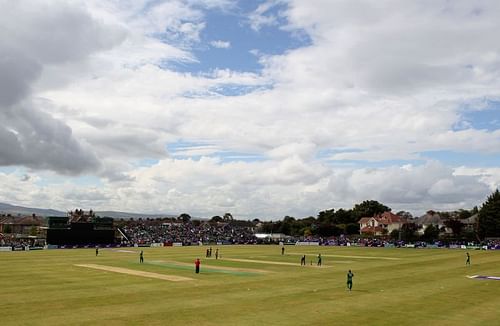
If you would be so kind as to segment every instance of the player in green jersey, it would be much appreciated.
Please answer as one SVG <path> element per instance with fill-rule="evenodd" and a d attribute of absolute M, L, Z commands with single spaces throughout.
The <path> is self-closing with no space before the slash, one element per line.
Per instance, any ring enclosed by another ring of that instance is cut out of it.
<path fill-rule="evenodd" d="M 347 286 L 350 292 L 352 289 L 352 279 L 354 275 L 350 269 L 347 274 Z"/>

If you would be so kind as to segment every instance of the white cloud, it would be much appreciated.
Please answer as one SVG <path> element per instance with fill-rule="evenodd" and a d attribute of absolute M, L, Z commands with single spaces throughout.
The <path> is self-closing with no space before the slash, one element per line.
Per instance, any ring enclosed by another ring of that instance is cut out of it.
<path fill-rule="evenodd" d="M 408 210 L 417 214 L 423 214 L 427 209 L 442 210 L 452 210 L 462 208 L 468 209 L 483 202 L 491 190 L 486 184 L 474 177 L 463 175 L 450 168 L 436 162 L 430 162 L 420 166 L 408 166 L 399 167 L 348 169 L 335 173 L 330 180 L 331 191 L 337 201 L 344 202 L 349 201 L 359 202 L 366 199 L 374 199 L 387 204 L 395 210 Z"/>
<path fill-rule="evenodd" d="M 47 66 L 83 61 L 96 52 L 107 50 L 120 43 L 124 38 L 125 33 L 119 26 L 106 24 L 96 20 L 84 8 L 64 2 L 50 3 L 41 1 L 35 4 L 19 1 L 14 4 L 0 3 L 0 51 L 2 55 L 0 59 L 0 118 L 2 122 L 0 129 L 0 165 L 22 165 L 37 169 L 53 169 L 65 174 L 71 174 L 100 169 L 100 164 L 94 153 L 86 143 L 74 137 L 72 130 L 64 120 L 55 118 L 37 106 L 33 93 L 33 87 L 38 78 L 44 73 Z M 46 8 L 47 12 L 41 14 Z"/>
<path fill-rule="evenodd" d="M 231 43 L 229 41 L 215 40 L 216 41 L 211 41 L 210 43 L 212 47 L 217 48 L 223 49 L 227 49 L 231 47 Z"/>
<path fill-rule="evenodd" d="M 473 168 L 462 166 L 456 169 L 455 172 L 456 175 L 460 175 L 469 176 L 477 179 L 485 184 L 489 186 L 492 191 L 500 187 L 500 167 L 486 168 Z"/>
<path fill-rule="evenodd" d="M 248 15 L 248 18 L 250 26 L 253 30 L 258 31 L 263 27 L 268 26 L 275 26 L 279 24 L 278 20 L 278 16 L 270 11 L 278 5 L 284 1 L 280 0 L 269 0 L 265 2 L 260 4 L 259 4 L 253 12 Z"/>
<path fill-rule="evenodd" d="M 234 3 L 221 0 L 152 2 L 136 1 L 47 2 L 0 4 L 0 50 L 4 55 L 0 61 L 0 116 L 5 122 L 0 129 L 0 165 L 25 166 L 15 173 L 2 175 L 1 185 L 9 183 L 0 198 L 16 203 L 67 209 L 89 204 L 95 209 L 180 212 L 211 215 L 230 211 L 236 215 L 270 217 L 310 215 L 328 207 L 347 207 L 366 199 L 377 199 L 394 208 L 422 212 L 428 209 L 469 208 L 482 202 L 489 191 L 500 184 L 497 168 L 448 167 L 435 162 L 376 168 L 359 167 L 366 161 L 427 160 L 420 152 L 447 151 L 499 154 L 500 131 L 472 130 L 473 123 L 463 121 L 464 103 L 480 103 L 470 108 L 479 111 L 485 99 L 500 99 L 500 46 L 495 37 L 500 27 L 499 6 L 496 2 L 442 1 L 403 4 L 397 1 L 289 1 L 265 1 L 249 16 L 251 27 L 259 31 L 264 25 L 290 31 L 306 30 L 312 44 L 274 55 L 264 55 L 266 48 L 253 51 L 265 68 L 260 72 L 240 72 L 217 68 L 201 74 L 179 73 L 173 64 L 187 64 L 199 61 L 193 51 L 209 23 L 205 10 L 232 10 Z M 211 145 L 180 149 L 179 154 L 199 156 L 230 152 L 254 155 L 261 159 L 228 163 L 223 157 L 202 157 L 198 160 L 172 158 L 166 145 L 180 141 Z M 66 173 L 86 173 L 100 178 L 100 186 L 80 184 L 71 178 L 65 183 L 56 182 L 44 169 Z M 228 84 L 257 90 L 241 96 L 223 96 Z M 214 47 L 231 47 L 230 43 L 209 34 Z M 19 151 L 15 139 L 29 145 L 30 151 Z M 143 160 L 159 161 L 148 167 L 140 166 Z M 345 160 L 359 161 L 355 166 L 342 165 Z M 21 183 L 22 175 L 28 172 L 31 177 Z M 320 150 L 330 154 L 318 158 Z"/>
<path fill-rule="evenodd" d="M 333 169 L 319 163 L 306 162 L 296 157 L 288 158 L 282 161 L 246 162 L 223 162 L 216 158 L 205 158 L 198 160 L 165 159 L 150 167 L 142 167 L 131 172 L 129 181 L 113 182 L 104 182 L 98 187 L 79 185 L 67 180 L 62 183 L 53 183 L 50 187 L 40 188 L 35 179 L 23 180 L 21 171 L 9 174 L 0 174 L 0 182 L 8 186 L 0 192 L 0 196 L 9 202 L 62 209 L 84 206 L 99 210 L 112 209 L 155 213 L 160 212 L 178 213 L 187 211 L 194 216 L 211 216 L 229 211 L 239 218 L 280 218 L 286 215 L 300 217 L 317 214 L 319 210 L 330 208 L 349 208 L 363 200 L 370 199 L 378 200 L 391 207 L 395 211 L 406 210 L 418 215 L 429 209 L 439 210 L 468 209 L 476 205 L 480 206 L 492 190 L 476 177 L 465 175 L 438 163 L 430 163 L 423 166 L 389 167 L 385 168 Z"/>

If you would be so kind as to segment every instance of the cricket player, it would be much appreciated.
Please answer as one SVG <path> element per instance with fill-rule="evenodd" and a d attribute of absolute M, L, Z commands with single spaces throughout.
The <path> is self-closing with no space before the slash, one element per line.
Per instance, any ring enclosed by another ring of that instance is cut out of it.
<path fill-rule="evenodd" d="M 349 290 L 350 292 L 352 289 L 352 280 L 354 275 L 350 269 L 347 274 L 347 287 Z"/>

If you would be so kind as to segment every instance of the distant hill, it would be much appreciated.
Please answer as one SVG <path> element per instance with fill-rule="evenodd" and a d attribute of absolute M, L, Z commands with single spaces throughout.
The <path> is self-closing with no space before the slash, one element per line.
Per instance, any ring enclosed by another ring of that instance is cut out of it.
<path fill-rule="evenodd" d="M 0 203 L 0 214 L 11 214 L 12 216 L 23 215 L 30 215 L 35 214 L 39 216 L 66 216 L 67 212 L 60 211 L 52 209 L 32 208 L 12 205 L 4 203 Z M 171 217 L 175 217 L 178 215 L 166 214 L 147 214 L 135 213 L 112 211 L 95 211 L 96 215 L 102 217 L 122 218 L 126 219 L 135 218 L 133 219 L 142 218 L 148 218 Z"/>
<path fill-rule="evenodd" d="M 0 203 L 0 213 L 5 214 L 11 214 L 12 216 L 23 215 L 30 215 L 35 214 L 39 216 L 66 216 L 66 212 L 51 209 L 31 208 L 26 207 L 18 206 L 2 203 Z"/>

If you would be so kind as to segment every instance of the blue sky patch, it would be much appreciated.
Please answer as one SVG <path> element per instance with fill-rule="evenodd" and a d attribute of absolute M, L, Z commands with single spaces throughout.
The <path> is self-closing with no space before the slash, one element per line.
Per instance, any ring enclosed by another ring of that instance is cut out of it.
<path fill-rule="evenodd" d="M 366 167 L 371 168 L 380 168 L 394 166 L 400 166 L 410 164 L 416 166 L 423 164 L 425 160 L 402 160 L 398 159 L 382 160 L 366 160 L 344 159 L 331 159 L 335 154 L 344 153 L 359 153 L 365 150 L 354 148 L 337 148 L 335 149 L 323 149 L 319 151 L 316 155 L 316 159 L 325 161 L 328 165 L 332 166 L 336 166 L 362 168 Z"/>
<path fill-rule="evenodd" d="M 459 152 L 444 150 L 440 150 L 438 151 L 429 151 L 421 152 L 420 154 L 423 158 L 435 160 L 439 161 L 444 164 L 452 166 L 484 167 L 498 167 L 500 163 L 500 154 L 488 154 L 473 152 Z"/>
<path fill-rule="evenodd" d="M 383 168 L 395 166 L 400 166 L 412 164 L 410 165 L 415 166 L 423 165 L 426 162 L 423 160 L 403 160 L 393 159 L 391 160 L 372 161 L 366 160 L 326 160 L 327 164 L 331 166 L 345 167 L 360 168 Z"/>
<path fill-rule="evenodd" d="M 150 167 L 155 165 L 158 164 L 159 160 L 157 159 L 150 159 L 144 158 L 146 159 L 139 160 L 136 164 L 137 167 Z"/>
<path fill-rule="evenodd" d="M 464 111 L 461 117 L 461 121 L 452 129 L 456 130 L 461 130 L 471 128 L 481 130 L 494 131 L 500 129 L 500 101 L 492 101 L 488 100 L 480 103 L 481 107 L 480 109 L 475 108 L 471 105 L 464 106 Z"/>
<path fill-rule="evenodd" d="M 322 149 L 317 152 L 316 157 L 318 159 L 330 159 L 333 155 L 341 153 L 356 153 L 363 152 L 363 150 L 362 149 L 352 148 L 334 148 L 332 149 Z"/>
<path fill-rule="evenodd" d="M 263 161 L 266 159 L 263 155 L 248 153 L 237 152 L 227 151 L 222 151 L 214 154 L 214 156 L 221 158 L 224 163 L 231 162 L 254 162 Z"/>
<path fill-rule="evenodd" d="M 285 4 L 275 5 L 265 13 L 276 18 L 276 25 L 264 25 L 258 30 L 252 30 L 248 17 L 257 7 L 262 2 L 250 1 L 240 1 L 235 9 L 229 12 L 210 10 L 206 12 L 205 27 L 201 33 L 199 44 L 195 44 L 191 50 L 199 62 L 189 63 L 169 63 L 172 69 L 181 72 L 197 73 L 211 71 L 215 69 L 229 69 L 235 71 L 253 72 L 257 73 L 263 68 L 259 61 L 259 56 L 255 53 L 270 55 L 282 54 L 289 50 L 309 45 L 312 41 L 303 31 L 285 31 L 279 27 L 287 24 L 278 12 L 284 9 Z M 213 45 L 217 42 L 228 42 L 228 47 L 218 47 Z"/>
<path fill-rule="evenodd" d="M 9 174 L 16 172 L 19 168 L 20 167 L 14 166 L 4 166 L 0 167 L 0 173 Z"/>
<path fill-rule="evenodd" d="M 239 152 L 226 150 L 217 145 L 199 142 L 190 142 L 181 140 L 177 142 L 168 144 L 167 149 L 171 156 L 177 159 L 187 159 L 198 160 L 202 157 L 215 157 L 221 159 L 222 163 L 239 161 L 246 162 L 251 162 L 262 161 L 266 159 L 262 154 Z"/>
<path fill-rule="evenodd" d="M 72 177 L 59 175 L 52 175 L 47 177 L 41 178 L 36 183 L 37 185 L 42 187 L 45 186 L 49 186 L 57 184 L 62 184 L 66 183 L 79 186 L 98 187 L 104 186 L 100 178 L 96 176 L 86 175 Z"/>
<path fill-rule="evenodd" d="M 226 96 L 241 96 L 258 91 L 267 90 L 273 89 L 271 85 L 257 85 L 259 86 L 247 85 L 227 84 L 225 85 L 219 85 L 221 86 L 211 88 L 210 91 L 219 95 Z"/>

